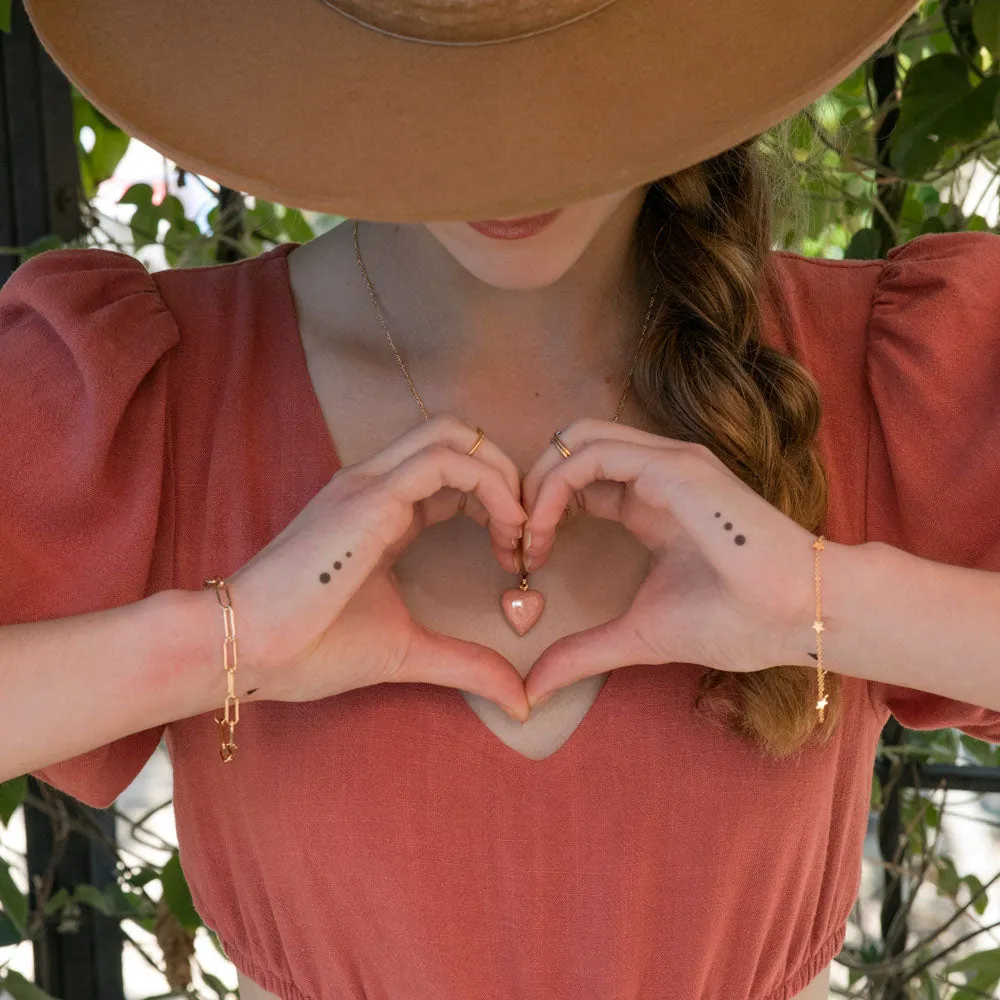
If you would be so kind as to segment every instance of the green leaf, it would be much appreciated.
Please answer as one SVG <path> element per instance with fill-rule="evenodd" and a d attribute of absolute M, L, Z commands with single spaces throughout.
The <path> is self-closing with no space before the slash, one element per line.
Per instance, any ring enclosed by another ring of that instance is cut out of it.
<path fill-rule="evenodd" d="M 158 243 L 158 227 L 162 213 L 160 207 L 152 203 L 152 189 L 149 184 L 140 182 L 130 185 L 118 200 L 118 204 L 134 204 L 137 208 L 128 221 L 132 233 L 134 245 L 136 250 L 148 245 Z"/>
<path fill-rule="evenodd" d="M 951 899 L 955 899 L 960 881 L 957 871 L 951 858 L 947 856 L 937 856 L 935 863 L 937 874 L 936 880 L 939 894 Z"/>
<path fill-rule="evenodd" d="M 22 256 L 22 262 L 48 249 L 57 249 L 66 246 L 65 241 L 55 234 L 46 234 L 25 247 Z"/>
<path fill-rule="evenodd" d="M 194 907 L 190 891 L 179 860 L 179 853 L 175 850 L 163 868 L 161 874 L 161 880 L 164 897 L 171 910 L 183 926 L 190 931 L 196 930 L 203 922 Z"/>
<path fill-rule="evenodd" d="M 972 28 L 977 40 L 988 50 L 995 59 L 1000 53 L 1000 0 L 978 0 L 972 10 Z"/>
<path fill-rule="evenodd" d="M 204 982 L 208 986 L 216 993 L 220 1000 L 225 1000 L 233 991 L 229 989 L 214 975 L 202 970 L 201 975 Z"/>
<path fill-rule="evenodd" d="M 289 240 L 300 243 L 304 243 L 314 238 L 315 234 L 299 209 L 293 208 L 287 208 L 283 221 L 285 232 Z"/>
<path fill-rule="evenodd" d="M 159 207 L 161 216 L 166 219 L 172 226 L 181 225 L 186 221 L 183 204 L 175 195 L 167 194 L 163 199 Z"/>
<path fill-rule="evenodd" d="M 845 251 L 845 258 L 854 259 L 876 259 L 881 257 L 881 236 L 874 228 L 864 228 L 857 231 L 852 237 Z"/>
<path fill-rule="evenodd" d="M 126 872 L 121 876 L 127 883 L 136 888 L 139 888 L 159 878 L 160 874 L 159 870 L 152 866 L 147 866 L 140 869 L 137 873 Z"/>
<path fill-rule="evenodd" d="M 905 176 L 918 180 L 936 165 L 950 147 L 959 142 L 971 142 L 978 138 L 993 119 L 994 104 L 1000 91 L 1000 76 L 988 77 L 977 84 L 973 82 L 965 61 L 956 53 L 937 53 L 913 65 L 903 83 L 899 118 L 890 139 L 892 165 Z"/>
<path fill-rule="evenodd" d="M 58 1000 L 28 980 L 15 971 L 11 970 L 6 973 L 6 978 L 2 983 L 3 988 L 7 991 L 14 1000 Z"/>
<path fill-rule="evenodd" d="M 95 909 L 107 916 L 114 917 L 123 915 L 118 901 L 111 898 L 106 889 L 102 890 L 92 884 L 80 883 L 74 887 L 74 899 Z M 132 907 L 126 907 L 125 912 L 129 911 Z"/>
<path fill-rule="evenodd" d="M 1000 980 L 1000 948 L 975 953 L 946 966 L 943 971 L 948 975 L 957 972 L 967 973 L 966 984 L 970 996 L 979 995 L 993 996 L 993 990 Z M 967 991 L 963 990 L 955 994 L 956 998 Z"/>
<path fill-rule="evenodd" d="M 0 0 L 0 31 L 7 33 L 11 33 L 11 0 Z"/>
<path fill-rule="evenodd" d="M 4 912 L 0 911 L 0 948 L 16 944 L 24 939 L 18 929 Z"/>
<path fill-rule="evenodd" d="M 97 109 L 73 87 L 72 96 L 74 127 L 77 138 L 77 153 L 85 196 L 90 200 L 95 196 L 98 186 L 112 175 L 128 147 L 130 140 L 129 136 Z M 83 127 L 89 127 L 94 135 L 94 146 L 88 151 L 82 142 L 82 131 Z"/>
<path fill-rule="evenodd" d="M 21 804 L 27 792 L 27 776 L 23 775 L 0 783 L 0 824 L 6 827 L 14 813 Z"/>
<path fill-rule="evenodd" d="M 0 906 L 7 915 L 23 937 L 27 936 L 28 906 L 27 896 L 16 886 L 10 874 L 8 862 L 0 856 Z"/>
<path fill-rule="evenodd" d="M 973 874 L 968 874 L 963 877 L 961 881 L 967 885 L 970 891 L 970 899 L 976 896 L 976 901 L 972 904 L 977 913 L 982 915 L 989 904 L 988 893 L 982 892 L 983 884 L 978 877 Z M 976 893 L 981 893 L 977 898 Z"/>
<path fill-rule="evenodd" d="M 62 909 L 65 905 L 71 901 L 72 897 L 67 887 L 62 887 L 46 901 L 43 908 L 43 913 L 45 917 L 53 916 Z"/>
<path fill-rule="evenodd" d="M 941 996 L 935 978 L 930 974 L 929 970 L 925 970 L 920 973 L 919 979 L 924 989 L 923 997 L 927 1000 L 941 1000 Z"/>
<path fill-rule="evenodd" d="M 131 185 L 125 190 L 119 198 L 117 204 L 133 204 L 139 207 L 147 206 L 152 203 L 152 187 L 148 184 L 143 182 L 139 182 Z"/>
<path fill-rule="evenodd" d="M 255 208 L 245 210 L 245 224 L 247 233 L 256 241 L 265 240 L 272 242 L 280 242 L 282 235 L 283 226 L 275 205 L 270 202 L 258 199 Z"/>
<path fill-rule="evenodd" d="M 834 88 L 833 92 L 838 98 L 856 101 L 860 102 L 866 100 L 865 84 L 867 67 L 862 63 Z"/>

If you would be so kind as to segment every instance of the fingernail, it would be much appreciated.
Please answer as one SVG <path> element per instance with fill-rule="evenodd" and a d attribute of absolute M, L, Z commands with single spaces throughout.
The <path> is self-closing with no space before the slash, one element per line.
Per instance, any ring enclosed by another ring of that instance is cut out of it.
<path fill-rule="evenodd" d="M 522 725 L 522 720 L 511 711 L 501 704 L 499 707 L 503 710 L 506 715 L 514 721 Z"/>
<path fill-rule="evenodd" d="M 530 529 L 525 528 L 522 536 L 523 548 L 526 552 L 530 548 L 531 544 L 531 533 Z"/>
<path fill-rule="evenodd" d="M 525 572 L 530 572 L 531 568 L 531 558 L 526 554 L 522 554 L 522 561 L 524 568 Z"/>
<path fill-rule="evenodd" d="M 532 709 L 536 708 L 543 704 L 553 696 L 554 692 L 550 692 L 537 699 L 532 702 Z"/>

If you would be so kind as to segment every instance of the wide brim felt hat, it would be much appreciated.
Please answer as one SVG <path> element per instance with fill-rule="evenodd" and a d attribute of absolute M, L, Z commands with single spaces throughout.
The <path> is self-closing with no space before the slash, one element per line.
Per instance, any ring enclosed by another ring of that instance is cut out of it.
<path fill-rule="evenodd" d="M 26 9 L 43 46 L 79 91 L 116 125 L 186 168 L 238 190 L 284 205 L 376 221 L 477 220 L 525 215 L 646 183 L 689 166 L 764 131 L 822 96 L 887 40 L 918 4 L 911 0 L 346 0 L 26 0 Z"/>

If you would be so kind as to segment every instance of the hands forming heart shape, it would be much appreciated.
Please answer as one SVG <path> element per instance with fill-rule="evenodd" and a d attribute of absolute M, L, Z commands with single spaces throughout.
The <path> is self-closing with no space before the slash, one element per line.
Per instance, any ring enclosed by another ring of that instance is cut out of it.
<path fill-rule="evenodd" d="M 581 418 L 558 433 L 572 453 L 564 458 L 554 446 L 546 449 L 522 478 L 520 503 L 529 516 L 525 524 L 522 550 L 529 573 L 544 565 L 553 548 L 557 526 L 572 495 L 591 516 L 618 521 L 651 552 L 650 568 L 627 611 L 616 619 L 554 641 L 540 655 L 523 681 L 529 705 L 533 707 L 559 689 L 595 674 L 637 664 L 695 663 L 730 672 L 750 672 L 781 664 L 810 664 L 808 642 L 814 618 L 813 534 L 782 513 L 744 483 L 706 447 L 606 421 Z"/>
<path fill-rule="evenodd" d="M 251 631 L 249 660 L 274 700 L 308 701 L 383 682 L 422 682 L 462 688 L 491 700 L 522 721 L 543 698 L 577 681 L 629 665 L 699 664 L 727 672 L 746 673 L 786 664 L 815 666 L 813 535 L 758 495 L 707 448 L 612 422 L 581 418 L 559 433 L 570 455 L 548 446 L 525 474 L 487 438 L 480 454 L 468 456 L 470 426 L 446 413 L 416 426 L 374 456 L 339 470 L 275 538 L 229 578 L 256 629 Z M 392 565 L 426 526 L 455 517 L 457 496 L 465 493 L 479 502 L 465 512 L 488 530 L 494 555 L 507 572 L 518 572 L 515 550 L 520 543 L 529 573 L 543 567 L 552 550 L 559 522 L 571 500 L 591 516 L 619 521 L 650 553 L 647 574 L 624 613 L 612 620 L 557 639 L 541 652 L 525 678 L 495 649 L 433 630 L 416 621 L 403 601 Z M 841 567 L 851 546 L 825 543 Z M 839 581 L 841 593 L 856 588 L 853 579 Z"/>

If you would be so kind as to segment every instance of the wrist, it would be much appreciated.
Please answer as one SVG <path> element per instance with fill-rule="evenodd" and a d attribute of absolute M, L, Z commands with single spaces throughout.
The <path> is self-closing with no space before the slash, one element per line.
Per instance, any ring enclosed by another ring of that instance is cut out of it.
<path fill-rule="evenodd" d="M 824 549 L 819 552 L 820 616 L 823 626 L 820 636 L 824 669 L 840 673 L 851 673 L 851 664 L 857 661 L 858 642 L 863 640 L 862 625 L 866 621 L 873 594 L 886 560 L 894 549 L 879 542 L 867 542 L 859 544 L 843 544 L 824 539 Z M 816 618 L 816 590 L 814 573 L 810 573 L 806 586 L 808 595 L 787 643 L 789 654 L 783 663 L 805 665 L 818 669 Z M 810 550 L 810 567 L 816 563 Z"/>
<path fill-rule="evenodd" d="M 221 715 L 228 689 L 223 647 L 226 633 L 223 612 L 214 588 L 199 590 L 172 589 L 153 595 L 162 605 L 162 616 L 165 623 L 166 654 L 163 668 L 171 674 L 164 680 L 177 684 L 183 689 L 190 709 L 185 718 L 211 711 Z M 240 702 L 259 700 L 267 695 L 260 691 L 254 696 L 246 692 L 260 688 L 259 671 L 253 660 L 252 650 L 245 640 L 245 623 L 240 620 L 240 609 L 236 598 L 231 591 L 236 640 L 234 690 Z"/>

